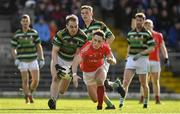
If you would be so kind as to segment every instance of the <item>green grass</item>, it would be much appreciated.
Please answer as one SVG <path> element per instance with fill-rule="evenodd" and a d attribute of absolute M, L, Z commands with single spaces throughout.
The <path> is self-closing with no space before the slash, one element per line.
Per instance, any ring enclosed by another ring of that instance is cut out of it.
<path fill-rule="evenodd" d="M 0 98 L 0 113 L 3 114 L 28 114 L 74 114 L 115 114 L 136 113 L 163 113 L 161 114 L 170 113 L 180 113 L 180 101 L 176 100 L 177 101 L 166 100 L 162 100 L 162 104 L 161 105 L 157 105 L 153 102 L 155 101 L 150 101 L 148 109 L 144 109 L 142 108 L 142 104 L 138 104 L 138 101 L 136 100 L 126 100 L 124 108 L 121 111 L 118 107 L 119 103 L 118 99 L 113 99 L 112 102 L 116 105 L 116 109 L 114 110 L 103 110 L 97 111 L 96 108 L 96 104 L 90 101 L 90 99 L 62 99 L 58 100 L 57 105 L 57 110 L 49 110 L 47 103 L 48 99 L 35 99 L 35 103 L 33 104 L 25 104 L 25 103 L 24 99 L 16 98 Z"/>

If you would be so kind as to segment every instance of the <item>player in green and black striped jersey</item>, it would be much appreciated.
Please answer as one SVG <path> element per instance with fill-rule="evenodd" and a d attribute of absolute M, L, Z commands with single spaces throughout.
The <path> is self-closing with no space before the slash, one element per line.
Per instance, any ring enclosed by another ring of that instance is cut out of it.
<path fill-rule="evenodd" d="M 84 25 L 83 30 L 88 36 L 88 40 L 91 40 L 91 37 L 93 33 L 93 31 L 98 29 L 102 30 L 105 34 L 106 42 L 109 42 L 107 43 L 111 44 L 115 38 L 114 34 L 110 31 L 110 30 L 103 22 L 93 19 L 93 8 L 91 6 L 85 5 L 83 6 L 81 6 L 81 15 L 84 22 Z"/>
<path fill-rule="evenodd" d="M 85 33 L 78 27 L 78 20 L 77 16 L 73 15 L 70 15 L 66 17 L 66 28 L 65 28 L 62 30 L 58 31 L 54 38 L 53 42 L 52 57 L 51 68 L 52 80 L 51 87 L 50 91 L 51 97 L 48 102 L 49 108 L 52 109 L 56 109 L 56 100 L 60 91 L 61 95 L 62 94 L 66 91 L 71 81 L 71 78 L 68 73 L 70 73 L 70 67 L 71 67 L 74 56 L 78 53 L 80 47 L 87 41 L 87 37 Z"/>
<path fill-rule="evenodd" d="M 147 31 L 144 27 L 145 15 L 142 13 L 137 13 L 135 16 L 135 22 L 136 20 L 135 28 L 128 32 L 127 39 L 129 45 L 128 48 L 128 55 L 125 69 L 124 73 L 124 77 L 123 86 L 125 89 L 126 93 L 128 92 L 128 88 L 131 81 L 136 72 L 139 76 L 140 82 L 143 89 L 144 95 L 145 96 L 144 99 L 143 108 L 147 108 L 148 104 L 149 94 L 149 89 L 147 79 L 148 67 L 149 61 L 148 54 L 154 49 L 155 43 L 149 31 Z M 125 98 L 121 97 L 120 100 L 120 109 L 123 105 L 123 103 Z"/>
<path fill-rule="evenodd" d="M 40 40 L 38 36 L 38 33 L 33 29 L 29 27 L 30 23 L 30 17 L 27 15 L 23 15 L 21 19 L 21 23 L 22 27 L 21 29 L 17 30 L 13 37 L 11 41 L 12 50 L 12 54 L 15 60 L 15 65 L 18 66 L 19 71 L 20 69 L 22 80 L 22 86 L 25 97 L 26 103 L 33 103 L 32 92 L 37 88 L 39 81 L 39 68 L 43 67 L 45 63 L 44 60 L 43 52 Z M 29 83 L 27 80 L 29 79 L 28 72 L 29 70 L 32 78 L 32 81 L 29 90 Z M 39 59 L 39 66 L 37 59 Z"/>
<path fill-rule="evenodd" d="M 92 37 L 93 31 L 94 31 L 99 29 L 103 31 L 105 34 L 106 41 L 109 45 L 114 41 L 115 37 L 114 35 L 110 30 L 103 22 L 95 20 L 94 18 L 93 20 L 93 9 L 92 7 L 87 5 L 83 5 L 82 7 L 81 5 L 81 15 L 84 22 L 84 26 L 83 30 L 88 36 L 88 40 L 91 40 L 91 35 Z M 107 95 L 105 95 L 105 99 L 104 100 L 107 105 L 106 109 L 115 109 L 115 107 L 111 102 Z M 107 75 L 107 73 L 109 69 L 109 65 L 105 57 L 105 61 L 104 66 L 106 73 L 106 77 Z M 92 89 L 94 89 L 93 87 Z"/>

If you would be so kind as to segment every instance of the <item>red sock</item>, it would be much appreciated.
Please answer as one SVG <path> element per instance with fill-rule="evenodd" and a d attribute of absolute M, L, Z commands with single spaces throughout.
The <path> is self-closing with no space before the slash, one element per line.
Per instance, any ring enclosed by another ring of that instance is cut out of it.
<path fill-rule="evenodd" d="M 143 103 L 144 99 L 144 96 L 141 96 L 140 99 L 140 103 Z"/>
<path fill-rule="evenodd" d="M 155 96 L 156 102 L 159 102 L 160 101 L 160 97 L 159 96 Z"/>
<path fill-rule="evenodd" d="M 103 99 L 105 90 L 104 86 L 98 86 L 97 91 L 98 102 L 98 106 L 102 106 L 103 102 Z"/>

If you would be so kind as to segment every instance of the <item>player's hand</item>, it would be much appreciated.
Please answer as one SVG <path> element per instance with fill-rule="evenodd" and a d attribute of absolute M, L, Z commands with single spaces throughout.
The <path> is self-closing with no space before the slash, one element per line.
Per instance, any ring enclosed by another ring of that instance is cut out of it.
<path fill-rule="evenodd" d="M 170 67 L 170 62 L 168 58 L 165 58 L 164 63 L 165 69 L 169 69 Z"/>
<path fill-rule="evenodd" d="M 142 55 L 139 53 L 135 55 L 133 59 L 135 61 L 139 59 Z"/>
<path fill-rule="evenodd" d="M 14 65 L 18 67 L 20 63 L 20 60 L 18 59 L 16 59 L 14 64 L 16 64 Z"/>
<path fill-rule="evenodd" d="M 81 77 L 80 77 L 76 74 L 77 75 L 73 75 L 73 83 L 74 87 L 76 87 L 77 89 L 78 85 L 78 79 L 81 79 Z"/>
<path fill-rule="evenodd" d="M 106 59 L 109 64 L 113 64 L 113 62 L 112 58 L 108 58 Z"/>
<path fill-rule="evenodd" d="M 55 68 L 57 72 L 57 77 L 61 79 L 62 78 L 66 75 L 66 71 L 65 73 L 66 69 L 62 67 L 58 64 L 57 65 L 56 63 Z"/>
<path fill-rule="evenodd" d="M 39 67 L 40 69 L 44 67 L 43 66 L 45 65 L 45 63 L 44 59 L 40 59 L 39 62 Z"/>

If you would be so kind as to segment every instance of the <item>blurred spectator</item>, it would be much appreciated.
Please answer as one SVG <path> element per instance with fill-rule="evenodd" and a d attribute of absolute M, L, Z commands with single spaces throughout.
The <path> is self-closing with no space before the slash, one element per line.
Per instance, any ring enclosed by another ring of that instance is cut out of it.
<path fill-rule="evenodd" d="M 62 8 L 60 5 L 61 4 L 56 4 L 54 7 L 54 9 L 52 13 L 50 15 L 51 19 L 56 20 L 54 21 L 58 24 L 56 25 L 61 25 L 57 27 L 59 28 L 57 29 L 61 29 L 65 27 L 65 20 L 64 19 L 67 14 L 67 12 L 63 9 Z"/>
<path fill-rule="evenodd" d="M 169 27 L 170 27 L 170 18 L 168 14 L 167 10 L 163 9 L 160 14 L 158 20 L 158 30 L 161 31 L 164 36 L 165 40 L 166 40 Z"/>
<path fill-rule="evenodd" d="M 16 0 L 0 0 L 0 14 L 7 15 L 11 15 L 15 13 L 16 13 L 17 9 Z"/>
<path fill-rule="evenodd" d="M 123 1 L 119 0 L 115 0 L 114 5 L 114 12 L 113 10 L 114 16 L 114 25 L 116 28 L 120 28 L 123 33 L 124 31 L 124 35 L 130 28 L 130 26 L 129 26 L 131 22 L 131 14 L 132 10 L 130 6 L 128 6 L 128 0 L 121 0 Z"/>
<path fill-rule="evenodd" d="M 51 20 L 49 24 L 50 36 L 50 38 L 51 42 L 52 42 L 55 35 L 58 30 L 58 29 L 56 25 L 55 21 Z"/>
<path fill-rule="evenodd" d="M 44 17 L 43 16 L 39 16 L 38 21 L 39 22 L 36 22 L 33 26 L 34 29 L 37 30 L 38 33 L 41 41 L 42 42 L 42 46 L 48 49 L 50 48 L 50 32 L 49 27 L 45 20 L 44 21 Z"/>
<path fill-rule="evenodd" d="M 174 23 L 174 24 L 170 29 L 168 35 L 168 41 L 167 39 L 168 43 L 168 46 L 175 50 L 176 51 L 180 51 L 180 21 L 178 20 L 179 21 Z"/>
<path fill-rule="evenodd" d="M 102 11 L 102 18 L 104 22 L 109 24 L 112 23 L 113 19 L 112 20 L 113 14 L 114 4 L 114 0 L 100 0 L 100 4 Z"/>
<path fill-rule="evenodd" d="M 34 24 L 35 18 L 35 13 L 36 1 L 34 0 L 27 0 L 25 3 L 24 13 L 22 14 L 28 14 L 30 16 L 31 20 L 31 24 Z"/>

